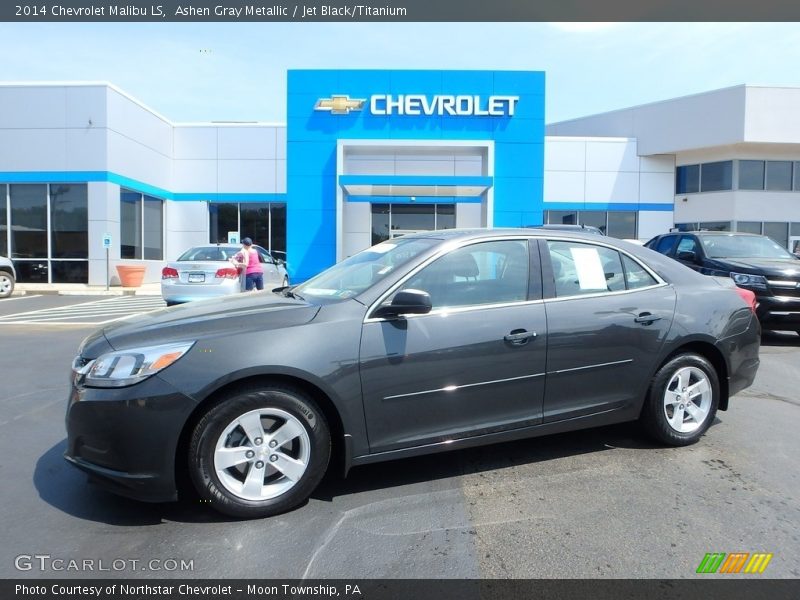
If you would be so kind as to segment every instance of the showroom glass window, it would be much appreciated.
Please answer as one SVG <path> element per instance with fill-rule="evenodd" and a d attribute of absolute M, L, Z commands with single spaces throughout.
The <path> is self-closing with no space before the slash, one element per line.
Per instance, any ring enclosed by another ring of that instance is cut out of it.
<path fill-rule="evenodd" d="M 14 261 L 19 281 L 23 283 L 88 283 L 88 197 L 86 184 L 55 183 L 51 184 L 20 184 L 0 185 L 2 200 L 0 211 L 0 254 L 10 256 Z"/>
<path fill-rule="evenodd" d="M 685 193 L 695 193 L 699 191 L 700 171 L 700 165 L 690 165 L 680 166 L 676 168 L 676 193 L 680 194 Z"/>
<path fill-rule="evenodd" d="M 208 206 L 209 214 L 209 242 L 214 243 L 227 243 L 229 233 L 238 232 L 240 238 L 249 237 L 257 244 L 270 251 L 286 252 L 286 205 L 282 203 L 218 203 L 210 202 Z"/>
<path fill-rule="evenodd" d="M 790 191 L 792 188 L 792 161 L 767 161 L 766 166 L 766 189 L 770 191 Z"/>
<path fill-rule="evenodd" d="M 765 166 L 764 161 L 752 160 L 740 160 L 738 163 L 739 174 L 738 172 L 738 188 L 742 190 L 764 190 L 764 180 Z"/>
<path fill-rule="evenodd" d="M 762 226 L 761 222 L 741 221 L 736 222 L 736 231 L 741 232 L 756 234 L 761 234 Z"/>
<path fill-rule="evenodd" d="M 763 222 L 763 235 L 769 237 L 779 244 L 784 248 L 788 248 L 789 241 L 789 237 L 788 233 L 789 229 L 789 223 L 785 222 Z"/>
<path fill-rule="evenodd" d="M 793 163 L 793 177 L 794 181 L 793 190 L 800 191 L 800 161 L 798 161 Z"/>
<path fill-rule="evenodd" d="M 53 282 L 66 283 L 88 283 L 88 189 L 86 184 L 50 184 L 50 212 L 51 276 Z"/>
<path fill-rule="evenodd" d="M 544 211 L 544 224 L 567 224 L 571 225 L 578 224 L 596 227 L 608 236 L 623 239 L 633 239 L 637 238 L 638 215 L 637 211 Z"/>
<path fill-rule="evenodd" d="M 8 246 L 8 213 L 7 207 L 8 197 L 7 199 L 8 187 L 4 184 L 0 184 L 0 255 L 9 257 L 10 253 Z"/>
<path fill-rule="evenodd" d="M 732 161 L 722 161 L 720 162 L 706 163 L 701 165 L 701 170 L 700 191 L 704 192 L 732 190 Z"/>
<path fill-rule="evenodd" d="M 120 254 L 123 259 L 163 260 L 164 234 L 163 209 L 163 200 L 126 189 L 121 189 L 120 194 L 121 207 L 120 212 Z"/>

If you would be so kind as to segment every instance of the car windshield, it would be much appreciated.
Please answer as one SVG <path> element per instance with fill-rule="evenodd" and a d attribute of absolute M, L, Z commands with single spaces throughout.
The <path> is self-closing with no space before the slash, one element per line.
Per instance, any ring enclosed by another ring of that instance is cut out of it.
<path fill-rule="evenodd" d="M 441 240 L 426 238 L 397 238 L 379 244 L 348 258 L 293 289 L 292 291 L 302 296 L 309 296 L 339 298 L 347 298 L 357 295 L 372 286 L 421 253 L 438 244 Z"/>
<path fill-rule="evenodd" d="M 180 261 L 226 261 L 235 255 L 241 249 L 237 247 L 205 246 L 200 247 L 194 247 L 189 249 L 176 260 Z"/>
<path fill-rule="evenodd" d="M 781 246 L 769 238 L 761 236 L 710 235 L 712 236 L 698 236 L 701 240 L 706 255 L 711 258 L 792 258 L 791 254 Z"/>

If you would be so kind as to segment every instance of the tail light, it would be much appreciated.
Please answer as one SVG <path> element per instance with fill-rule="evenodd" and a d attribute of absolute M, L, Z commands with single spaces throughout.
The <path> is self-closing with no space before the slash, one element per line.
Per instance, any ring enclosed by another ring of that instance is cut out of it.
<path fill-rule="evenodd" d="M 736 287 L 735 290 L 740 297 L 747 303 L 751 310 L 755 315 L 756 309 L 757 304 L 755 295 L 752 291 L 738 287 Z"/>
<path fill-rule="evenodd" d="M 170 267 L 164 267 L 162 270 L 162 279 L 177 279 L 179 276 L 177 269 Z"/>
<path fill-rule="evenodd" d="M 218 269 L 215 275 L 216 278 L 237 279 L 239 276 L 237 269 L 233 267 L 222 268 Z"/>

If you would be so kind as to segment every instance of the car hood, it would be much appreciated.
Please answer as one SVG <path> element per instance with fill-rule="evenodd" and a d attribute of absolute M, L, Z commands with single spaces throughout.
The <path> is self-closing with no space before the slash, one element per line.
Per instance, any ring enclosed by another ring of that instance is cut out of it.
<path fill-rule="evenodd" d="M 94 334 L 85 340 L 81 353 L 84 358 L 93 358 L 112 348 L 117 350 L 139 346 L 171 343 L 227 335 L 236 335 L 237 331 L 274 330 L 307 323 L 315 317 L 321 307 L 301 300 L 294 299 L 266 292 L 242 294 L 218 299 L 199 301 L 160 310 L 119 321 Z"/>
<path fill-rule="evenodd" d="M 770 276 L 793 276 L 800 275 L 800 260 L 791 258 L 781 259 L 747 258 L 719 258 L 712 260 L 731 270 L 751 274 L 758 274 Z"/>

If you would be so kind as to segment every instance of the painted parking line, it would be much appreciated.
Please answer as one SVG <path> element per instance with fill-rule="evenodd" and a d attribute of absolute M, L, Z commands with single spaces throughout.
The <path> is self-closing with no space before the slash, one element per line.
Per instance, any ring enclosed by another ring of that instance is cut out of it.
<path fill-rule="evenodd" d="M 0 317 L 0 325 L 42 324 L 57 325 L 101 325 L 140 314 L 164 308 L 165 304 L 161 297 L 151 296 L 123 296 L 70 305 L 65 307 L 56 307 L 16 313 Z"/>

